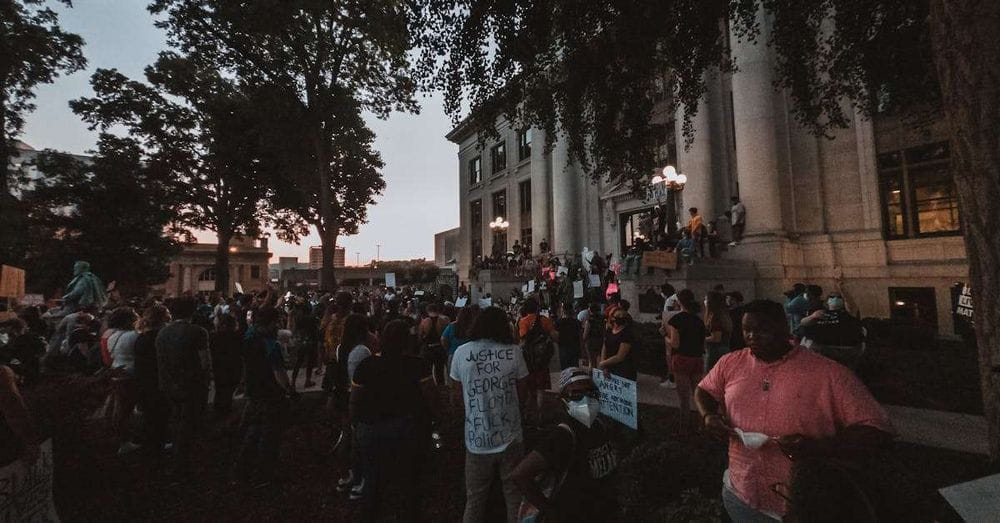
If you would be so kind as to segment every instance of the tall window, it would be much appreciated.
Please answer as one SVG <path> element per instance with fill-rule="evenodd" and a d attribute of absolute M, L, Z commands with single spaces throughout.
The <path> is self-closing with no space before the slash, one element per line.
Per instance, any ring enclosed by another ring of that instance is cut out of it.
<path fill-rule="evenodd" d="M 470 185 L 474 185 L 482 181 L 482 164 L 481 157 L 477 156 L 469 161 L 469 167 Z"/>
<path fill-rule="evenodd" d="M 482 256 L 482 200 L 475 200 L 470 203 L 470 254 L 473 259 Z"/>
<path fill-rule="evenodd" d="M 498 217 L 508 220 L 506 200 L 506 190 L 502 190 L 492 194 L 492 206 L 493 214 L 491 218 L 494 219 Z M 497 228 L 493 232 L 493 251 L 494 255 L 506 252 L 507 248 L 507 233 L 505 229 Z"/>
<path fill-rule="evenodd" d="M 532 232 L 531 225 L 532 219 L 531 196 L 531 179 L 521 182 L 518 187 L 519 194 L 520 224 L 521 222 L 520 238 L 521 242 L 525 249 L 530 249 L 532 245 Z"/>
<path fill-rule="evenodd" d="M 903 150 L 883 153 L 878 156 L 880 187 L 887 238 L 902 238 L 960 234 L 960 226 L 957 195 L 951 175 L 948 142 L 939 142 Z"/>
<path fill-rule="evenodd" d="M 260 279 L 261 275 L 260 266 L 254 265 L 250 267 L 250 277 L 253 279 Z"/>
<path fill-rule="evenodd" d="M 500 142 L 491 149 L 491 157 L 492 173 L 497 173 L 506 169 L 507 165 L 507 159 L 505 142 Z"/>
<path fill-rule="evenodd" d="M 517 133 L 518 151 L 518 160 L 522 161 L 530 157 L 531 153 L 531 148 L 532 134 L 530 129 L 525 129 Z"/>

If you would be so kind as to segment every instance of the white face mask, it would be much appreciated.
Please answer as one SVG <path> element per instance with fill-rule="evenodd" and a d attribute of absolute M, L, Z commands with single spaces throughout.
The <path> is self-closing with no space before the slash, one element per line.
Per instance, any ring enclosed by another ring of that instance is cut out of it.
<path fill-rule="evenodd" d="M 575 419 L 589 428 L 600 413 L 600 401 L 589 396 L 585 396 L 579 400 L 566 402 L 568 414 Z"/>

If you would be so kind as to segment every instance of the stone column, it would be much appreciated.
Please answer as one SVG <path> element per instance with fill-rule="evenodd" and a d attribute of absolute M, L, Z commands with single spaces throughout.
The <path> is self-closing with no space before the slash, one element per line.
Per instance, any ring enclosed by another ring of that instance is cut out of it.
<path fill-rule="evenodd" d="M 538 254 L 538 244 L 543 238 L 551 240 L 552 231 L 551 226 L 552 213 L 551 192 L 551 174 L 548 169 L 545 152 L 545 131 L 538 129 L 532 129 L 532 136 L 530 162 L 531 196 L 531 211 L 532 245 L 529 246 L 534 254 Z"/>
<path fill-rule="evenodd" d="M 784 122 L 775 103 L 773 52 L 766 44 L 770 34 L 770 24 L 761 7 L 756 16 L 762 32 L 756 42 L 738 41 L 736 35 L 732 35 L 732 53 L 739 70 L 732 75 L 732 83 L 737 172 L 741 199 L 747 209 L 746 237 L 752 242 L 753 236 L 782 235 L 784 228 L 782 217 L 779 162 L 778 125 Z"/>
<path fill-rule="evenodd" d="M 192 267 L 189 265 L 183 265 L 182 268 L 181 289 L 179 294 L 189 290 L 193 290 L 192 283 Z"/>
<path fill-rule="evenodd" d="M 568 148 L 568 139 L 564 136 L 559 136 L 552 152 L 552 233 L 553 237 L 549 238 L 553 253 L 561 255 L 567 253 L 578 254 L 581 249 L 579 236 L 578 207 L 582 206 L 579 175 L 573 164 Z"/>
<path fill-rule="evenodd" d="M 698 104 L 698 110 L 693 119 L 694 135 L 691 145 L 686 147 L 683 132 L 683 108 L 678 108 L 676 117 L 677 161 L 675 165 L 680 173 L 686 174 L 688 180 L 683 193 L 683 198 L 686 208 L 679 211 L 682 223 L 688 219 L 687 207 L 696 207 L 707 222 L 726 210 L 717 205 L 723 198 L 720 194 L 728 191 L 721 173 L 724 163 L 717 157 L 719 153 L 720 131 L 720 105 L 724 103 L 721 94 L 718 71 L 706 73 L 707 91 Z"/>

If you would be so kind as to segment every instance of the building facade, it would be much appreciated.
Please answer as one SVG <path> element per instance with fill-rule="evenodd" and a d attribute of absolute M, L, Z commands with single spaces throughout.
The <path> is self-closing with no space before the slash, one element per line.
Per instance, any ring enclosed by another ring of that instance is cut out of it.
<path fill-rule="evenodd" d="M 309 260 L 308 264 L 310 269 L 318 269 L 322 268 L 323 261 L 322 246 L 313 246 L 309 248 Z M 337 268 L 345 267 L 346 257 L 346 252 L 344 247 L 335 247 L 334 252 L 334 267 Z"/>
<path fill-rule="evenodd" d="M 460 247 L 461 231 L 460 227 L 455 228 L 440 232 L 434 235 L 434 263 L 439 267 L 447 267 L 456 269 L 460 255 L 459 251 Z"/>
<path fill-rule="evenodd" d="M 172 258 L 170 262 L 170 276 L 166 282 L 154 287 L 154 292 L 158 292 L 167 297 L 178 296 L 188 292 L 209 292 L 215 289 L 216 278 L 215 263 L 217 244 L 195 243 L 185 246 L 182 252 Z M 244 292 L 265 290 L 269 280 L 268 264 L 271 254 L 268 249 L 268 238 L 234 238 L 230 245 L 229 287 L 224 294 L 231 295 L 238 291 L 235 284 L 239 283 Z"/>
<path fill-rule="evenodd" d="M 460 210 L 459 275 L 465 281 L 472 261 L 497 249 L 508 250 L 516 239 L 538 251 L 538 242 L 546 238 L 555 253 L 577 255 L 585 247 L 619 257 L 649 222 L 655 206 L 670 203 L 685 223 L 688 207 L 697 207 L 707 221 L 716 221 L 725 237 L 730 196 L 738 196 L 747 208 L 744 242 L 720 254 L 725 262 L 667 276 L 701 291 L 718 282 L 754 297 L 777 299 L 796 282 L 817 283 L 827 290 L 839 289 L 863 316 L 903 319 L 935 326 L 940 334 L 952 335 L 951 286 L 967 279 L 968 267 L 950 166 L 947 130 L 940 119 L 915 124 L 898 117 L 876 115 L 868 120 L 856 112 L 850 126 L 833 132 L 833 139 L 815 136 L 793 119 L 788 94 L 774 89 L 775 56 L 765 42 L 740 42 L 733 36 L 731 51 L 739 69 L 732 74 L 709 74 L 709 87 L 695 118 L 693 144 L 677 146 L 681 118 L 662 109 L 650 114 L 650 122 L 669 129 L 661 141 L 660 161 L 650 167 L 651 176 L 669 163 L 688 177 L 683 190 L 668 196 L 658 188 L 640 196 L 622 187 L 593 182 L 569 157 L 564 139 L 558 137 L 550 154 L 543 151 L 544 138 L 539 131 L 500 123 L 501 140 L 480 148 L 478 136 L 463 124 L 447 135 L 459 148 Z M 491 229 L 488 224 L 499 216 L 511 224 L 505 231 Z M 761 17 L 765 31 L 769 21 Z"/>

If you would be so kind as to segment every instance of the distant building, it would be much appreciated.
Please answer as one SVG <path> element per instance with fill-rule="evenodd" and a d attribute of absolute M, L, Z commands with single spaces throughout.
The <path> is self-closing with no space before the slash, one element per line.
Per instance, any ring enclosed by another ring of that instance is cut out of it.
<path fill-rule="evenodd" d="M 434 237 L 434 263 L 439 267 L 446 267 L 457 268 L 459 254 L 461 234 L 461 228 L 458 227 L 437 233 Z"/>
<path fill-rule="evenodd" d="M 300 263 L 297 257 L 278 257 L 278 263 L 273 263 L 269 265 L 269 277 L 272 283 L 280 281 L 282 275 L 285 271 L 295 269 L 309 269 L 310 267 L 308 263 Z"/>
<path fill-rule="evenodd" d="M 160 285 L 154 287 L 154 292 L 158 291 L 167 297 L 180 295 L 186 292 L 208 292 L 214 290 L 216 277 L 215 260 L 217 244 L 195 243 L 187 246 L 170 260 L 170 275 L 167 281 Z M 234 238 L 230 245 L 229 287 L 224 294 L 231 295 L 236 292 L 236 283 L 240 284 L 244 292 L 264 290 L 269 280 L 268 262 L 271 256 L 269 251 L 267 238 Z"/>
<path fill-rule="evenodd" d="M 313 246 L 309 248 L 309 259 L 308 268 L 313 269 L 318 269 L 322 268 L 323 261 L 322 252 L 322 247 L 318 246 Z M 346 263 L 346 255 L 345 248 L 341 247 L 335 247 L 334 254 L 334 267 L 338 268 L 345 267 Z"/>

